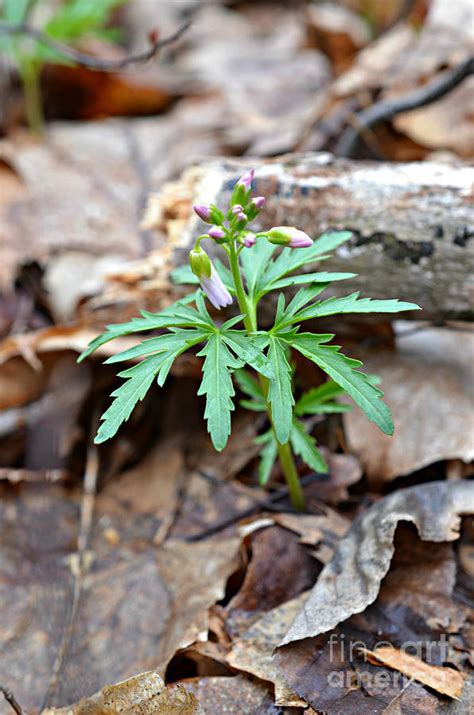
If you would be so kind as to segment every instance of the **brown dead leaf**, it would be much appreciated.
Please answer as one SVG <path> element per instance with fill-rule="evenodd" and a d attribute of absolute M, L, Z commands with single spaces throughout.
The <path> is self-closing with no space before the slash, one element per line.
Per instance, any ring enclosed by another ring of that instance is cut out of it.
<path fill-rule="evenodd" d="M 162 674 L 176 649 L 207 637 L 208 608 L 224 596 L 227 579 L 237 567 L 240 539 L 219 539 L 211 550 L 206 542 L 191 544 L 174 540 L 157 549 L 153 540 L 162 523 L 157 494 L 150 509 L 137 498 L 128 498 L 120 488 L 114 504 L 112 484 L 103 499 L 97 498 L 90 542 L 84 556 L 85 572 L 81 581 L 77 576 L 77 541 L 79 529 L 80 495 L 55 484 L 23 484 L 15 489 L 1 486 L 0 517 L 2 544 L 0 551 L 0 599 L 2 604 L 1 639 L 8 649 L 9 656 L 2 665 L 2 675 L 25 708 L 32 709 L 43 701 L 51 682 L 52 704 L 59 705 L 74 702 L 112 682 L 116 682 L 138 671 L 155 666 Z M 70 619 L 74 593 L 79 587 L 80 597 L 72 623 Z"/>
<path fill-rule="evenodd" d="M 282 711 L 275 704 L 269 687 L 260 681 L 248 678 L 240 674 L 233 677 L 204 677 L 188 679 L 180 681 L 187 691 L 194 693 L 206 715 L 279 715 Z"/>
<path fill-rule="evenodd" d="M 306 703 L 294 693 L 288 685 L 273 659 L 274 650 L 288 629 L 295 616 L 307 599 L 308 593 L 304 593 L 299 596 L 269 611 L 260 618 L 247 630 L 242 633 L 240 637 L 233 640 L 231 649 L 226 658 L 228 664 L 237 670 L 249 673 L 265 681 L 273 683 L 275 690 L 275 702 L 277 706 L 295 707 L 304 706 Z"/>
<path fill-rule="evenodd" d="M 160 713 L 164 715 L 205 715 L 196 697 L 182 686 L 167 688 L 161 678 L 156 671 L 148 671 L 117 684 L 104 687 L 101 691 L 74 704 L 61 708 L 48 708 L 42 711 L 40 715 L 112 715 L 119 712 L 125 715 L 147 715 L 153 713 Z"/>
<path fill-rule="evenodd" d="M 382 579 L 388 571 L 394 551 L 393 539 L 398 521 L 410 521 L 416 524 L 421 539 L 428 541 L 454 541 L 459 535 L 460 515 L 474 513 L 474 484 L 466 480 L 453 483 L 435 482 L 397 491 L 379 502 L 360 515 L 340 542 L 333 559 L 322 571 L 304 608 L 297 617 L 280 645 L 284 645 L 325 633 L 353 614 L 361 612 L 376 599 Z"/>
<path fill-rule="evenodd" d="M 364 365 L 368 371 L 381 377 L 385 397 L 394 415 L 395 431 L 393 437 L 387 437 L 366 420 L 358 408 L 343 417 L 349 447 L 361 460 L 371 481 L 388 481 L 398 476 L 405 475 L 440 460 L 459 458 L 467 462 L 474 460 L 474 448 L 472 437 L 474 430 L 473 402 L 474 398 L 474 333 L 438 328 L 430 328 L 397 339 L 396 352 L 381 352 L 364 354 Z"/>
<path fill-rule="evenodd" d="M 391 646 L 378 646 L 373 652 L 365 648 L 360 651 L 375 665 L 381 664 L 397 670 L 405 675 L 426 685 L 440 693 L 456 699 L 460 698 L 464 683 L 463 675 L 458 671 L 452 668 L 429 665 L 419 658 Z"/>
<path fill-rule="evenodd" d="M 472 120 L 474 112 L 474 78 L 468 78 L 463 84 L 456 88 L 445 97 L 425 107 L 409 112 L 399 114 L 394 120 L 394 125 L 398 131 L 405 134 L 421 145 L 433 150 L 450 150 L 462 157 L 469 158 L 474 157 L 474 124 Z"/>
<path fill-rule="evenodd" d="M 456 554 L 453 544 L 420 541 L 413 525 L 400 523 L 395 534 L 395 551 L 388 573 L 382 581 L 376 601 L 359 614 L 354 615 L 326 634 L 293 643 L 278 650 L 274 660 L 290 687 L 318 711 L 347 715 L 362 712 L 372 715 L 379 715 L 383 707 L 392 703 L 394 714 L 389 708 L 387 715 L 415 714 L 430 715 L 435 712 L 445 712 L 446 703 L 416 682 L 408 680 L 402 674 L 371 664 L 358 653 L 362 647 L 372 650 L 388 643 L 419 657 L 431 665 L 454 665 L 464 672 L 469 670 L 468 661 L 459 658 L 460 649 L 467 649 L 469 637 L 466 631 L 471 613 L 456 585 Z M 457 714 L 464 713 L 471 691 L 466 683 Z M 463 526 L 471 520 L 466 517 Z"/>
<path fill-rule="evenodd" d="M 230 602 L 228 608 L 229 612 L 242 610 L 250 612 L 267 611 L 296 596 L 307 589 L 319 570 L 318 566 L 300 543 L 295 535 L 277 526 L 271 526 L 252 533 L 248 538 L 248 543 L 251 554 L 250 562 L 240 589 Z"/>

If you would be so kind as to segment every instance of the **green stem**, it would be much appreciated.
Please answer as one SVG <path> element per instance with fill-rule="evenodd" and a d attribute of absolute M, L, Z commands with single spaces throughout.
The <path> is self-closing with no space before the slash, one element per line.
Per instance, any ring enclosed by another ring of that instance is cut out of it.
<path fill-rule="evenodd" d="M 27 119 L 31 131 L 38 135 L 44 134 L 44 119 L 42 105 L 42 100 L 40 86 L 40 68 L 36 63 L 28 61 L 21 64 L 20 71 L 24 93 Z"/>
<path fill-rule="evenodd" d="M 292 504 L 297 510 L 304 510 L 305 506 L 304 494 L 299 479 L 290 443 L 280 444 L 277 439 L 273 422 L 271 406 L 267 399 L 269 386 L 269 380 L 259 373 L 260 384 L 266 400 L 268 417 L 277 443 L 279 460 L 288 488 Z M 240 309 L 244 316 L 244 324 L 248 333 L 253 333 L 257 331 L 256 306 L 250 302 L 244 288 L 240 271 L 238 256 L 234 243 L 230 243 L 228 251 L 229 261 Z"/>

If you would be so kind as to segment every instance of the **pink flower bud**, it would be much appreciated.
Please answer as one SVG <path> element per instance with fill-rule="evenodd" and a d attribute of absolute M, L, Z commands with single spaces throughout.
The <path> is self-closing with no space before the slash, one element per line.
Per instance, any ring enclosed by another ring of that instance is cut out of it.
<path fill-rule="evenodd" d="M 242 205 L 238 204 L 232 208 L 232 214 L 236 215 L 239 213 L 244 211 L 244 209 Z"/>
<path fill-rule="evenodd" d="M 252 168 L 250 171 L 246 173 L 238 180 L 237 185 L 241 185 L 244 186 L 246 192 L 247 191 L 251 188 L 251 186 L 254 176 L 254 171 Z"/>
<path fill-rule="evenodd" d="M 211 303 L 216 309 L 220 309 L 231 304 L 233 299 L 231 295 L 225 286 L 213 265 L 211 263 L 211 273 L 210 277 L 203 275 L 200 279 L 201 286 Z"/>
<path fill-rule="evenodd" d="M 236 217 L 239 222 L 243 221 L 247 222 L 247 217 L 245 213 L 243 212 L 238 212 L 236 215 Z"/>
<path fill-rule="evenodd" d="M 223 228 L 214 225 L 209 229 L 208 234 L 212 239 L 219 240 L 225 238 L 225 232 Z"/>
<path fill-rule="evenodd" d="M 250 232 L 248 232 L 243 238 L 243 242 L 245 247 L 249 248 L 253 246 L 256 242 L 256 237 L 254 233 Z"/>
<path fill-rule="evenodd" d="M 264 206 L 266 201 L 265 197 L 261 196 L 253 198 L 251 202 L 251 203 L 256 209 L 260 211 L 263 207 Z"/>
<path fill-rule="evenodd" d="M 193 204 L 193 209 L 196 214 L 200 218 L 205 222 L 209 223 L 211 222 L 210 211 L 210 207 L 204 204 Z"/>
<path fill-rule="evenodd" d="M 283 245 L 292 248 L 303 248 L 311 246 L 313 243 L 312 239 L 304 232 L 293 227 L 281 226 L 272 228 L 267 234 L 268 240 L 272 243 L 278 245 Z"/>

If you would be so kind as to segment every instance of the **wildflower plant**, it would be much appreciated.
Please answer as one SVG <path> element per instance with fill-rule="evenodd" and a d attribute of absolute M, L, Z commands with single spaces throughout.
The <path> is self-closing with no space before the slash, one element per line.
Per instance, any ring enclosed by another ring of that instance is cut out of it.
<path fill-rule="evenodd" d="M 250 198 L 254 171 L 249 171 L 236 182 L 226 212 L 213 205 L 194 205 L 194 211 L 209 228 L 197 238 L 189 257 L 189 265 L 174 271 L 175 282 L 196 284 L 196 290 L 159 313 L 146 312 L 126 323 L 109 325 L 104 333 L 91 342 L 79 359 L 83 359 L 110 340 L 128 334 L 159 330 L 165 331 L 109 358 L 107 364 L 141 360 L 118 374 L 125 382 L 112 393 L 113 402 L 104 414 L 95 440 L 98 444 L 112 438 L 155 381 L 162 387 L 175 359 L 189 349 L 203 358 L 202 380 L 197 394 L 205 397 L 205 417 L 209 434 L 216 450 L 223 450 L 231 432 L 231 413 L 234 409 L 235 382 L 246 397 L 241 403 L 245 408 L 268 414 L 268 429 L 256 439 L 261 448 L 259 475 L 262 486 L 267 482 L 274 463 L 278 460 L 286 480 L 293 505 L 300 510 L 305 504 L 295 462 L 296 454 L 313 470 L 327 473 L 327 465 L 301 419 L 305 415 L 347 411 L 351 407 L 337 399 L 347 394 L 385 434 L 393 434 L 392 416 L 374 380 L 359 369 L 362 363 L 341 353 L 340 346 L 332 344 L 333 334 L 308 332 L 303 328 L 306 321 L 325 316 L 353 313 L 393 313 L 418 309 L 417 305 L 396 300 L 372 300 L 353 293 L 344 297 L 319 298 L 331 282 L 351 279 L 354 273 L 314 272 L 314 265 L 351 237 L 348 231 L 326 233 L 315 240 L 295 227 L 279 226 L 255 234 L 247 227 L 264 207 L 265 197 Z M 327 374 L 328 381 L 295 399 L 291 352 L 298 352 Z M 258 313 L 259 302 L 270 292 L 278 296 L 273 324 L 267 331 L 259 328 Z M 207 310 L 206 297 L 217 311 L 237 302 L 239 313 L 227 320 L 214 319 Z M 220 245 L 227 260 L 227 266 L 218 259 L 213 262 L 202 246 L 203 241 L 211 241 Z M 282 290 L 291 286 L 298 289 L 288 303 Z"/>

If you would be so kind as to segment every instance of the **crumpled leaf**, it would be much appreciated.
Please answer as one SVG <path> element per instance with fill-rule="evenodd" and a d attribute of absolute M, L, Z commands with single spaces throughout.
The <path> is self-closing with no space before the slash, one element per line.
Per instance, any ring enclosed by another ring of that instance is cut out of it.
<path fill-rule="evenodd" d="M 474 513 L 474 483 L 465 480 L 451 483 L 435 482 L 397 491 L 382 500 L 360 515 L 340 542 L 333 559 L 322 571 L 305 605 L 296 618 L 280 645 L 288 644 L 329 631 L 351 615 L 361 612 L 376 599 L 382 579 L 388 571 L 394 551 L 393 538 L 399 521 L 409 521 L 414 523 L 422 540 L 439 542 L 456 540 L 459 535 L 460 515 Z"/>
<path fill-rule="evenodd" d="M 392 646 L 386 646 L 379 646 L 373 651 L 366 649 L 361 651 L 368 659 L 372 663 L 376 665 L 382 664 L 399 671 L 405 675 L 426 685 L 440 693 L 456 699 L 460 697 L 464 683 L 464 677 L 460 672 L 452 668 L 429 665 L 419 658 Z"/>
<path fill-rule="evenodd" d="M 286 645 L 277 651 L 275 660 L 289 686 L 317 710 L 333 715 L 350 715 L 361 712 L 371 715 L 380 715 L 382 706 L 400 704 L 402 713 L 425 714 L 451 712 L 444 701 L 416 681 L 410 681 L 399 672 L 371 664 L 360 652 L 363 647 L 372 650 L 388 643 L 418 656 L 431 665 L 451 665 L 466 673 L 471 670 L 467 654 L 470 648 L 469 622 L 470 614 L 468 593 L 459 590 L 460 565 L 454 544 L 419 540 L 414 524 L 402 523 L 398 525 L 395 536 L 395 551 L 389 571 L 383 580 L 376 601 L 367 607 L 363 613 L 355 614 L 327 633 Z M 464 713 L 463 706 L 469 699 L 470 690 L 467 681 L 462 694 L 462 703 L 452 703 L 454 713 Z M 463 535 L 468 528 L 470 517 L 463 518 Z"/>
<path fill-rule="evenodd" d="M 380 377 L 386 400 L 392 410 L 395 426 L 394 435 L 389 439 L 372 427 L 357 408 L 343 416 L 349 449 L 360 458 L 370 480 L 383 482 L 407 474 L 440 460 L 458 458 L 469 463 L 474 457 L 474 445 L 468 425 L 472 424 L 472 408 L 474 397 L 474 372 L 472 358 L 474 351 L 474 332 L 429 328 L 397 339 L 397 351 L 370 353 L 363 357 L 366 369 Z"/>
<path fill-rule="evenodd" d="M 104 687 L 101 691 L 74 704 L 63 708 L 48 708 L 42 711 L 40 715 L 112 715 L 119 712 L 125 715 L 148 715 L 154 713 L 165 715 L 205 715 L 194 694 L 179 686 L 169 689 L 156 671 L 149 671 L 116 684 Z"/>

